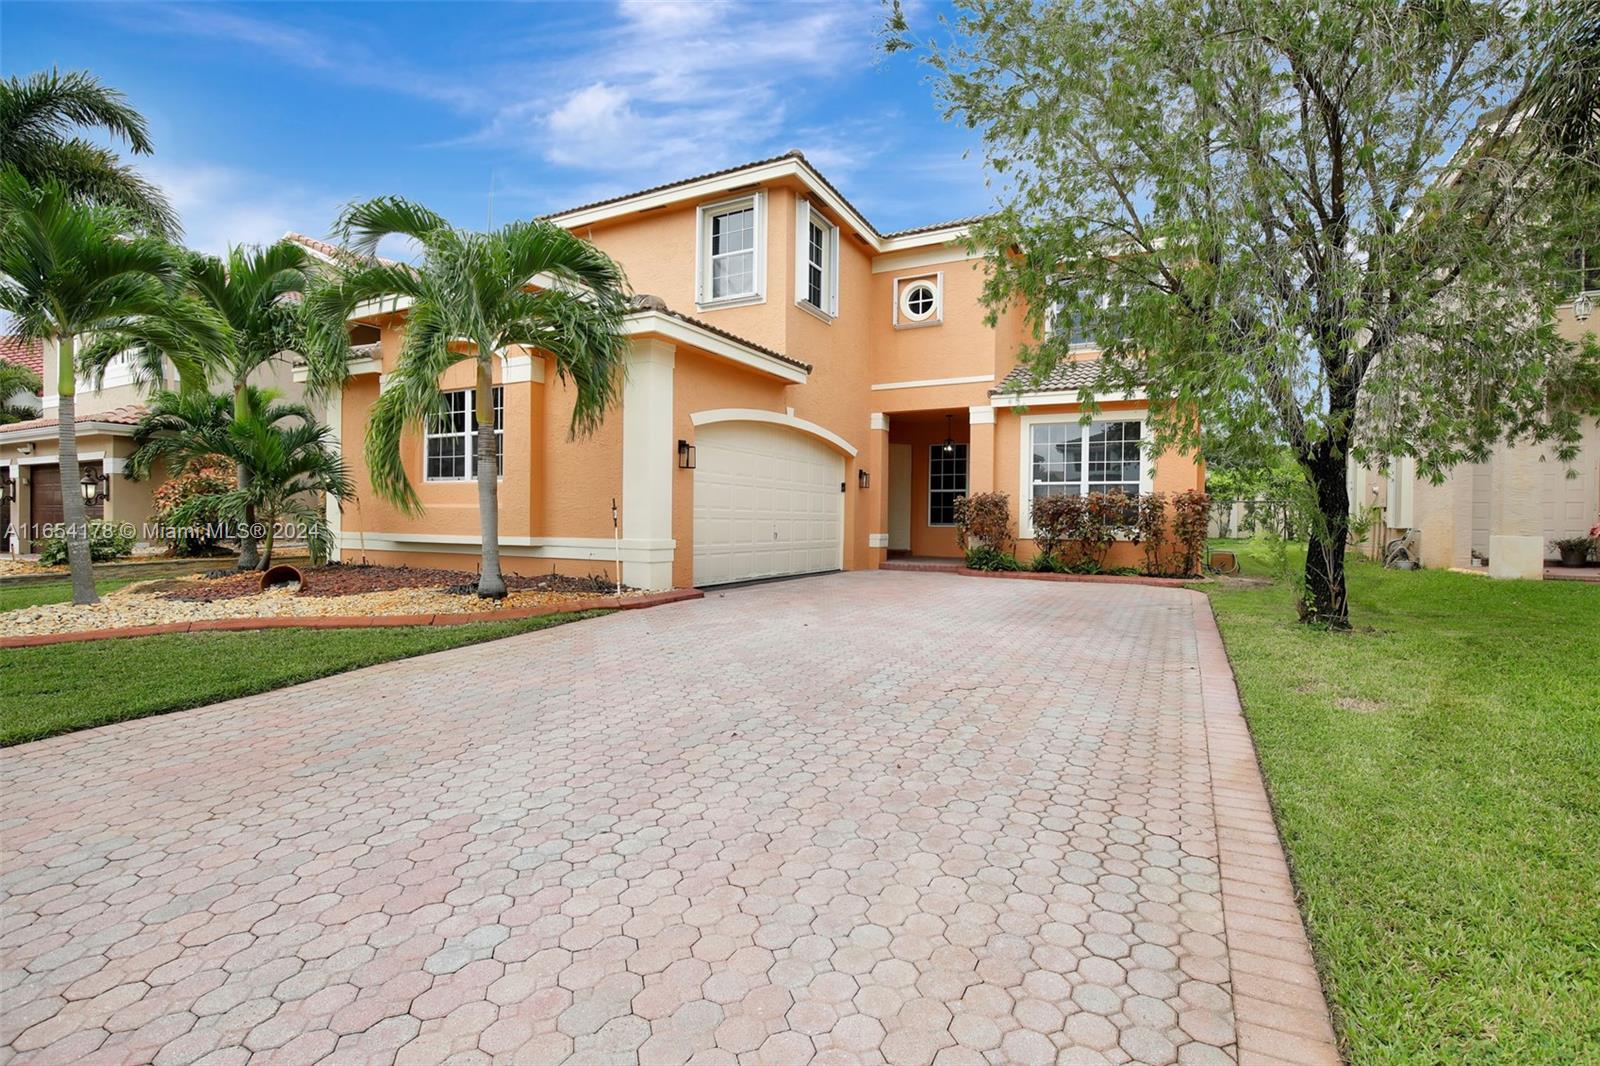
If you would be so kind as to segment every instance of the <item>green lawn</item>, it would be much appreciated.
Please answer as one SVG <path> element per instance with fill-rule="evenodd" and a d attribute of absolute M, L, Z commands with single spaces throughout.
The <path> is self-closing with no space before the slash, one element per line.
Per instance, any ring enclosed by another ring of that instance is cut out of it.
<path fill-rule="evenodd" d="M 1363 561 L 1350 575 L 1353 633 L 1317 632 L 1296 624 L 1289 585 L 1208 589 L 1234 666 L 1347 1054 L 1353 1063 L 1600 1063 L 1600 587 L 1575 583 L 1502 582 L 1451 572 L 1392 572 Z M 1243 549 L 1245 576 L 1271 574 L 1266 549 L 1252 544 Z"/>
<path fill-rule="evenodd" d="M 31 584 L 21 584 L 0 580 L 0 613 L 26 607 L 67 602 L 71 600 L 71 586 L 69 581 L 65 581 Z M 116 578 L 96 580 L 96 589 L 102 595 L 144 578 Z"/>
<path fill-rule="evenodd" d="M 610 612 L 593 611 L 545 616 L 521 621 L 462 624 L 457 626 L 331 630 L 288 629 L 157 636 L 0 651 L 0 747 L 74 730 L 182 709 L 269 690 L 368 665 L 536 630 Z"/>

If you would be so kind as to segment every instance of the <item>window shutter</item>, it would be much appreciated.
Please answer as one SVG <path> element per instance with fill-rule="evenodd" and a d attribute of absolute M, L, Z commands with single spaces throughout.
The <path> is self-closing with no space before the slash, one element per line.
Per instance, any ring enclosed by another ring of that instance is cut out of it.
<path fill-rule="evenodd" d="M 809 200 L 798 199 L 796 210 L 795 301 L 800 302 L 805 300 L 807 294 L 810 209 Z"/>

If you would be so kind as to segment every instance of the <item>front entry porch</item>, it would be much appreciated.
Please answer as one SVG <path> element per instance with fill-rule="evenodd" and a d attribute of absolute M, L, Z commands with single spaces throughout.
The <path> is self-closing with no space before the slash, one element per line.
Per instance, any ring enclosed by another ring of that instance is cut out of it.
<path fill-rule="evenodd" d="M 925 568 L 928 563 L 944 563 L 945 567 L 958 566 L 963 554 L 957 542 L 954 508 L 955 500 L 973 491 L 974 466 L 969 408 L 894 413 L 888 431 L 887 566 L 894 569 Z"/>

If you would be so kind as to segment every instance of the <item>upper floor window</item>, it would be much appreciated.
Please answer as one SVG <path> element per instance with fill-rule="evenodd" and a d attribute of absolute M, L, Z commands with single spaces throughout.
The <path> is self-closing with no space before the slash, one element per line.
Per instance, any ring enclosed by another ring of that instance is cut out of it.
<path fill-rule="evenodd" d="M 1097 346 L 1095 338 L 1082 314 L 1068 308 L 1066 299 L 1053 301 L 1047 312 L 1045 327 L 1046 337 L 1051 338 L 1065 333 L 1069 348 L 1092 348 Z M 1095 304 L 1102 308 L 1109 307 L 1109 301 L 1102 296 Z M 1079 294 L 1080 301 L 1084 294 Z"/>
<path fill-rule="evenodd" d="M 701 306 L 738 302 L 757 302 L 763 297 L 764 277 L 764 194 L 759 193 L 739 199 L 699 207 L 699 277 L 697 287 L 697 303 Z"/>
<path fill-rule="evenodd" d="M 936 274 L 908 277 L 896 279 L 894 324 L 897 328 L 936 325 L 942 323 L 942 274 Z"/>
<path fill-rule="evenodd" d="M 796 301 L 831 318 L 837 314 L 838 294 L 839 229 L 805 201 L 800 201 L 797 208 L 797 230 Z"/>
<path fill-rule="evenodd" d="M 445 413 L 429 418 L 424 435 L 425 459 L 425 481 L 475 480 L 477 472 L 477 443 L 479 438 L 475 422 L 475 388 L 443 392 Z M 504 475 L 504 389 L 496 385 L 493 389 L 494 425 L 497 477 Z"/>
<path fill-rule="evenodd" d="M 1568 286 L 1578 292 L 1593 292 L 1600 291 L 1600 245 L 1589 247 L 1580 247 L 1572 255 L 1572 278 Z M 1571 295 L 1570 291 L 1562 295 Z"/>

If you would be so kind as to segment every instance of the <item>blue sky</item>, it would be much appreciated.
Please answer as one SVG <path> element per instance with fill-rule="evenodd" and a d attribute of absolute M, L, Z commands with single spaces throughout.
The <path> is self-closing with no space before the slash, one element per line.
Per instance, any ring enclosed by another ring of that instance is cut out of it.
<path fill-rule="evenodd" d="M 125 93 L 150 121 L 157 153 L 138 165 L 166 189 L 185 219 L 187 244 L 215 252 L 228 242 L 273 240 L 290 228 L 321 236 L 340 204 L 390 192 L 418 199 L 464 225 L 480 226 L 492 218 L 526 217 L 800 147 L 881 230 L 911 227 L 978 212 L 989 207 L 975 134 L 941 118 L 921 66 L 905 56 L 882 58 L 876 49 L 877 3 L 691 3 L 651 0 L 596 3 L 56 4 L 7 1 L 0 16 L 0 69 L 9 76 L 48 67 L 87 68 Z"/>

